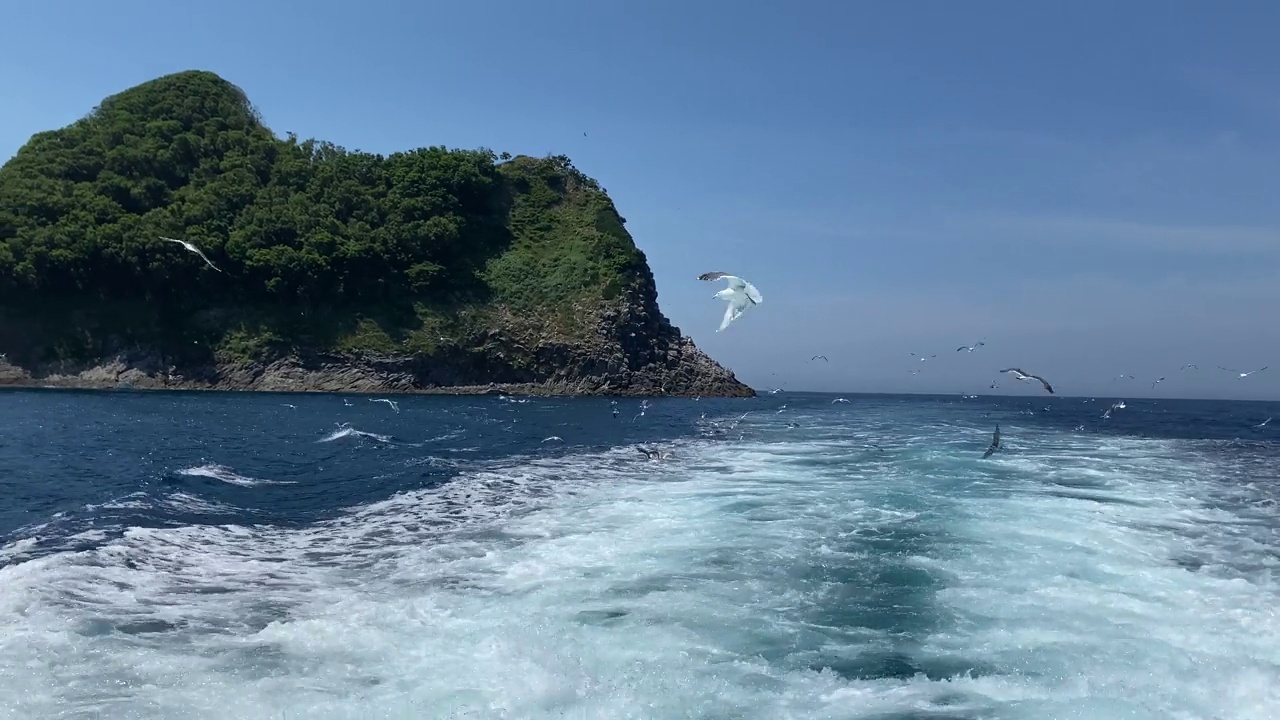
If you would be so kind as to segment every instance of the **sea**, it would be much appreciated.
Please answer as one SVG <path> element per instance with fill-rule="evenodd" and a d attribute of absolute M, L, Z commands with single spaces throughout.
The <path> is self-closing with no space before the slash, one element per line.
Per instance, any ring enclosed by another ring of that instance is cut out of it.
<path fill-rule="evenodd" d="M 0 391 L 0 718 L 245 720 L 370 718 L 1006 720 L 1259 720 L 1280 718 L 1280 423 L 1280 403 L 1132 399 L 1103 419 L 1115 398 L 777 394 L 745 399 L 649 399 L 405 396 L 318 394 Z M 998 423 L 1002 448 L 983 458 Z"/>

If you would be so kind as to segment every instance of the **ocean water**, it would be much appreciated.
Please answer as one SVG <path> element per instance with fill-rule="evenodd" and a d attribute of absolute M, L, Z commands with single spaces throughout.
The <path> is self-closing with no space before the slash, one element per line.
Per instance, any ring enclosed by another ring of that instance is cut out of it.
<path fill-rule="evenodd" d="M 10 391 L 0 398 L 0 718 L 301 718 L 628 718 L 948 720 L 977 719 L 1280 719 L 1280 423 L 1256 428 L 1280 404 L 1136 400 L 1104 421 L 1110 398 L 849 396 L 786 393 L 735 400 L 618 401 L 616 418 L 607 399 L 398 397 L 398 410 L 363 396 Z M 998 421 L 1006 448 L 981 458 Z M 650 462 L 637 445 L 662 446 L 671 456 Z"/>

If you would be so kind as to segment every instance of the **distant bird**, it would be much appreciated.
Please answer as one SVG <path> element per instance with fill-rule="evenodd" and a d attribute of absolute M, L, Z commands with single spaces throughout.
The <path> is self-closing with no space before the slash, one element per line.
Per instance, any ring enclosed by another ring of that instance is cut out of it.
<path fill-rule="evenodd" d="M 541 441 L 544 443 L 554 441 L 564 442 L 562 438 L 558 436 L 550 436 Z"/>
<path fill-rule="evenodd" d="M 1049 394 L 1054 394 L 1054 390 L 1048 381 L 1037 375 L 1027 373 L 1017 368 L 1007 368 L 998 371 L 1002 373 L 1009 373 L 1013 375 L 1015 379 L 1023 381 L 1031 379 L 1039 381 Z"/>
<path fill-rule="evenodd" d="M 937 355 L 935 354 L 928 356 L 917 356 L 917 354 L 911 351 L 910 355 L 914 357 L 918 357 L 918 358 L 922 363 L 928 359 L 937 357 Z"/>
<path fill-rule="evenodd" d="M 399 413 L 398 404 L 394 401 L 387 399 L 380 398 L 378 399 L 370 399 L 371 402 L 382 402 L 388 404 L 395 412 Z"/>
<path fill-rule="evenodd" d="M 1126 379 L 1135 380 L 1137 376 L 1121 374 L 1115 379 Z"/>
<path fill-rule="evenodd" d="M 811 358 L 811 361 L 815 360 L 820 359 L 827 363 L 828 359 L 825 355 L 816 355 Z"/>
<path fill-rule="evenodd" d="M 1102 417 L 1105 419 L 1110 419 L 1113 410 L 1123 409 L 1127 407 L 1124 401 L 1120 401 L 1115 403 L 1109 408 L 1105 411 Z"/>
<path fill-rule="evenodd" d="M 1268 425 L 1269 423 L 1272 419 L 1273 418 L 1269 417 L 1261 423 L 1253 427 L 1258 428 L 1262 428 Z"/>
<path fill-rule="evenodd" d="M 850 401 L 842 397 L 840 397 L 833 400 L 832 399 L 832 404 L 839 403 L 849 403 Z"/>
<path fill-rule="evenodd" d="M 974 345 L 970 346 L 962 346 L 956 349 L 957 352 L 962 351 L 967 351 L 971 353 L 978 347 L 984 346 L 986 342 L 980 341 Z"/>
<path fill-rule="evenodd" d="M 988 457 L 1000 448 L 1001 437 L 999 425 L 997 423 L 991 443 L 984 453 L 983 456 L 984 459 Z"/>
<path fill-rule="evenodd" d="M 747 307 L 760 304 L 763 300 L 761 295 L 753 285 L 739 277 L 720 272 L 710 272 L 699 275 L 697 279 L 704 281 L 712 281 L 723 279 L 727 281 L 727 287 L 717 292 L 714 297 L 729 302 L 721 324 L 717 332 L 723 331 L 744 312 Z"/>
<path fill-rule="evenodd" d="M 1199 369 L 1197 365 L 1189 363 L 1185 365 L 1180 368 L 1181 371 L 1184 371 L 1189 368 L 1194 369 Z"/>
<path fill-rule="evenodd" d="M 219 268 L 210 261 L 200 249 L 190 242 L 183 240 L 165 237 L 161 236 L 159 239 L 163 241 L 179 244 L 189 251 L 198 255 L 212 268 L 216 271 L 222 272 Z"/>
<path fill-rule="evenodd" d="M 988 389 L 996 389 L 999 387 L 997 383 L 993 381 L 990 385 Z"/>
<path fill-rule="evenodd" d="M 282 406 L 287 407 L 292 409 L 296 409 L 296 405 L 286 403 L 282 403 Z"/>
<path fill-rule="evenodd" d="M 1256 370 L 1251 371 L 1247 372 L 1243 372 L 1236 370 L 1229 369 L 1221 366 L 1217 366 L 1219 369 L 1230 372 L 1237 373 L 1239 378 L 1243 378 L 1261 371 L 1268 369 L 1268 366 L 1265 366 Z"/>
<path fill-rule="evenodd" d="M 1164 381 L 1165 379 L 1166 378 L 1162 376 L 1153 382 L 1151 386 L 1153 388 L 1158 384 Z"/>
<path fill-rule="evenodd" d="M 637 451 L 646 456 L 650 460 L 661 460 L 669 457 L 669 453 L 658 448 L 650 448 L 642 446 L 638 446 Z"/>
<path fill-rule="evenodd" d="M 782 413 L 787 408 L 787 404 L 783 404 L 777 411 L 777 413 Z"/>

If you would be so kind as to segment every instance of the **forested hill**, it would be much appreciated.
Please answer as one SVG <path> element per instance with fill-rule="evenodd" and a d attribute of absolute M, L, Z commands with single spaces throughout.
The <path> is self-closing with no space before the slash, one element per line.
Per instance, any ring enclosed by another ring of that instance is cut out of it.
<path fill-rule="evenodd" d="M 211 72 L 191 71 L 161 77 L 105 99 L 89 115 L 67 127 L 35 135 L 0 171 L 0 352 L 8 353 L 0 382 L 99 385 L 125 381 L 139 386 L 402 390 L 527 385 L 549 391 L 584 393 L 754 394 L 680 335 L 658 310 L 652 275 L 607 194 L 564 156 L 539 158 L 435 147 L 381 155 L 343 149 L 330 143 L 273 135 L 240 89 Z M 162 236 L 185 239 L 200 247 L 216 269 Z"/>

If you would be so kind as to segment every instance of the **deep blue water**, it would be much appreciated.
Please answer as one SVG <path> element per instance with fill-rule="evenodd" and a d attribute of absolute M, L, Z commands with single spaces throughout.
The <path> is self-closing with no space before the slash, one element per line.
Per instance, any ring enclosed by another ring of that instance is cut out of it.
<path fill-rule="evenodd" d="M 650 399 L 642 416 L 640 400 L 583 399 L 393 396 L 400 409 L 357 395 L 13 391 L 0 393 L 0 664 L 0 717 L 385 717 L 1280 718 L 1280 592 L 1273 574 L 1280 565 L 1280 422 L 1255 427 L 1280 412 L 1280 403 L 1132 400 L 1104 420 L 1111 398 L 878 396 L 783 393 L 751 399 Z M 995 423 L 1002 427 L 1005 451 L 981 459 Z M 672 457 L 652 463 L 633 448 L 641 444 L 666 448 Z"/>

